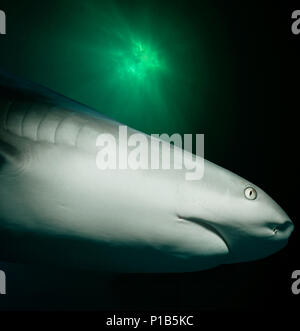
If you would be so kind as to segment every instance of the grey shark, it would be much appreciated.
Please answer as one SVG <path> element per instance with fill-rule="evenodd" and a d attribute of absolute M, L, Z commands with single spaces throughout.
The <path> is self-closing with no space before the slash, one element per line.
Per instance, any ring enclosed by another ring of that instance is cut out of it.
<path fill-rule="evenodd" d="M 206 160 L 203 179 L 196 181 L 187 181 L 181 170 L 98 170 L 95 164 L 97 150 L 95 142 L 99 134 L 108 133 L 117 136 L 120 123 L 108 119 L 87 107 L 39 86 L 18 80 L 11 76 L 2 74 L 0 86 L 0 260 L 27 263 L 38 263 L 94 269 L 117 272 L 183 272 L 196 271 L 215 267 L 219 265 L 254 260 L 266 257 L 278 251 L 286 245 L 293 230 L 293 223 L 279 205 L 257 186 L 229 171 Z"/>

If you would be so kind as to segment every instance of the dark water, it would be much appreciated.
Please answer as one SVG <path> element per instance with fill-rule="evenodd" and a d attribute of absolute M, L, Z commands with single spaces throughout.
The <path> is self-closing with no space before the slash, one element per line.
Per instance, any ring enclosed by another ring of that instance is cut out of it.
<path fill-rule="evenodd" d="M 106 275 L 93 271 L 55 269 L 48 267 L 1 263 L 0 268 L 7 274 L 7 296 L 0 296 L 0 309 L 150 309 L 276 309 L 279 301 L 286 308 L 293 307 L 298 299 L 290 292 L 292 271 L 299 268 L 298 194 L 299 181 L 297 157 L 298 151 L 298 140 L 295 102 L 299 85 L 290 77 L 297 77 L 299 53 L 299 38 L 291 35 L 290 16 L 295 7 L 291 5 L 259 4 L 251 2 L 236 3 L 201 1 L 69 1 L 22 1 L 8 0 L 0 3 L 7 16 L 7 35 L 0 35 L 0 67 L 14 74 L 41 84 L 71 98 L 97 109 L 101 112 L 130 126 L 148 133 L 205 133 L 205 157 L 259 185 L 278 202 L 294 221 L 296 228 L 290 243 L 283 251 L 267 259 L 251 263 L 223 266 L 208 271 L 186 274 Z"/>

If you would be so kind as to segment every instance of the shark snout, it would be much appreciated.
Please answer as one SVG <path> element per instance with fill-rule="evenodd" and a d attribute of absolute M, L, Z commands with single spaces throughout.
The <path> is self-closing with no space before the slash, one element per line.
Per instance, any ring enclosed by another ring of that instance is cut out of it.
<path fill-rule="evenodd" d="M 278 224 L 274 226 L 273 233 L 280 239 L 288 239 L 294 230 L 294 226 L 293 222 L 289 219 L 283 222 Z"/>

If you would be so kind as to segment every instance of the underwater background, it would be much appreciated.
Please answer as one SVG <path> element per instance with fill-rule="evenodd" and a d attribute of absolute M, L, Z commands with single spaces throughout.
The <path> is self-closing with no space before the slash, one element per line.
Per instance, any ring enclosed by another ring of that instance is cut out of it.
<path fill-rule="evenodd" d="M 298 164 L 295 158 L 299 152 L 297 126 L 295 116 L 297 109 L 291 103 L 297 98 L 298 86 L 288 75 L 296 77 L 300 38 L 291 34 L 290 16 L 295 7 L 288 5 L 250 1 L 246 2 L 177 0 L 119 0 L 111 1 L 89 0 L 83 1 L 59 0 L 33 1 L 1 0 L 0 7 L 7 14 L 7 35 L 0 35 L 0 68 L 15 75 L 42 85 L 93 108 L 104 114 L 129 126 L 147 133 L 205 133 L 205 158 L 257 184 L 281 205 L 293 221 L 296 229 L 287 247 L 279 253 L 260 261 L 222 266 L 212 270 L 181 274 L 145 274 L 105 275 L 99 272 L 82 270 L 65 270 L 0 262 L 0 269 L 5 271 L 7 276 L 7 296 L 0 296 L 0 309 L 17 309 L 156 310 L 274 309 L 280 301 L 287 308 L 294 305 L 297 299 L 291 292 L 291 272 L 300 268 L 298 217 Z"/>

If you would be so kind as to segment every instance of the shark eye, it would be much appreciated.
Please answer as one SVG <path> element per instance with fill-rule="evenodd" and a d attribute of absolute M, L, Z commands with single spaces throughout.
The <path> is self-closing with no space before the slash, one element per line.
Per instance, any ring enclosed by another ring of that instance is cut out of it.
<path fill-rule="evenodd" d="M 257 193 L 255 189 L 251 187 L 247 187 L 244 191 L 244 194 L 247 199 L 252 200 L 256 199 L 257 195 Z"/>
<path fill-rule="evenodd" d="M 276 227 L 274 227 L 273 230 L 272 230 L 274 235 L 278 232 L 278 228 Z"/>

